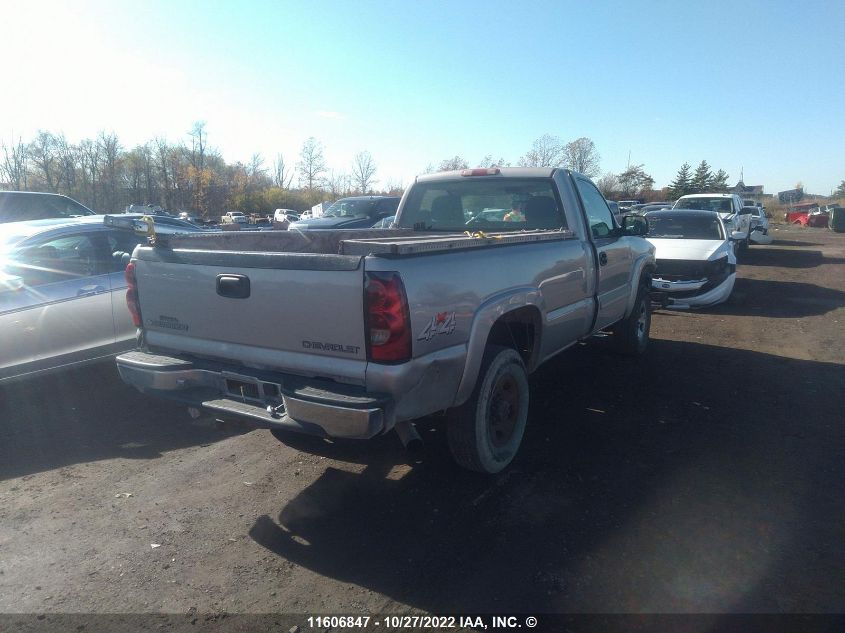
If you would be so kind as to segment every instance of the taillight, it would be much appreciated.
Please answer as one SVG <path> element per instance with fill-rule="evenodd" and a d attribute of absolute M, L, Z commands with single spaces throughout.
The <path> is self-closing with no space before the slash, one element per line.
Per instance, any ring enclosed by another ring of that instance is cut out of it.
<path fill-rule="evenodd" d="M 377 362 L 402 362 L 411 358 L 411 337 L 409 313 L 406 293 L 399 274 L 395 272 L 372 272 L 366 274 L 365 293 L 365 319 L 369 338 L 368 359 Z"/>
<path fill-rule="evenodd" d="M 125 278 L 127 285 L 126 299 L 127 305 L 132 317 L 133 323 L 136 327 L 141 327 L 142 321 L 137 290 L 137 282 L 135 274 L 135 264 L 130 261 L 125 270 Z"/>

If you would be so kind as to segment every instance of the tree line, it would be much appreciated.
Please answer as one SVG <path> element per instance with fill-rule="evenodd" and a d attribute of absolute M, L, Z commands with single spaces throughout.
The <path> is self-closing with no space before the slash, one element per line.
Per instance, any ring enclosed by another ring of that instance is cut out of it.
<path fill-rule="evenodd" d="M 227 163 L 216 149 L 210 147 L 205 122 L 196 122 L 182 141 L 175 143 L 159 137 L 130 149 L 124 147 L 115 133 L 101 132 L 94 138 L 70 144 L 62 133 L 39 131 L 32 141 L 0 142 L 0 188 L 25 191 L 39 191 L 65 194 L 100 212 L 118 212 L 130 204 L 152 204 L 171 210 L 186 210 L 204 217 L 214 217 L 233 209 L 251 213 L 267 213 L 276 208 L 305 209 L 320 201 L 357 193 L 372 193 L 378 182 L 376 163 L 368 151 L 357 152 L 347 172 L 328 169 L 322 144 L 312 136 L 305 141 L 295 165 L 279 152 L 269 165 L 260 153 L 254 153 L 248 162 Z M 401 185 L 389 181 L 384 192 L 401 192 Z"/>
<path fill-rule="evenodd" d="M 700 193 L 727 193 L 729 188 L 728 181 L 729 176 L 724 170 L 720 169 L 714 173 L 706 160 L 702 160 L 693 172 L 689 163 L 684 163 L 679 170 L 675 178 L 666 189 L 673 200 L 685 195 Z"/>
<path fill-rule="evenodd" d="M 533 142 L 529 150 L 516 161 L 515 166 L 534 167 L 567 168 L 582 173 L 595 180 L 597 186 L 605 197 L 611 199 L 621 199 L 639 197 L 653 193 L 654 178 L 646 172 L 643 164 L 630 165 L 622 172 L 618 174 L 608 172 L 596 179 L 600 172 L 600 155 L 593 141 L 586 137 L 581 137 L 565 144 L 559 137 L 545 134 Z M 457 170 L 469 168 L 470 164 L 459 155 L 440 161 L 438 166 L 428 165 L 426 172 Z M 492 155 L 488 154 L 481 159 L 475 167 L 510 167 L 511 163 L 502 158 L 494 160 Z"/>
<path fill-rule="evenodd" d="M 132 148 L 125 148 L 115 133 L 100 132 L 96 137 L 70 144 L 62 133 L 41 131 L 29 142 L 0 143 L 0 188 L 60 193 L 71 196 L 98 212 L 116 212 L 131 204 L 154 204 L 169 210 L 186 210 L 204 217 L 216 217 L 229 210 L 266 214 L 276 208 L 306 209 L 318 202 L 355 194 L 383 193 L 396 195 L 402 193 L 402 184 L 389 180 L 378 188 L 377 165 L 369 151 L 358 151 L 348 169 L 334 169 L 326 163 L 323 144 L 312 136 L 305 140 L 295 163 L 279 152 L 269 163 L 257 152 L 246 162 L 227 163 L 218 151 L 210 145 L 205 122 L 195 122 L 182 141 L 173 143 L 161 136 Z M 593 141 L 585 136 L 565 143 L 559 136 L 544 133 L 512 164 L 527 167 L 569 168 L 595 179 L 600 191 L 609 198 L 655 197 L 654 180 L 639 163 L 617 174 L 607 172 L 599 178 L 601 157 Z M 488 153 L 474 165 L 457 155 L 426 167 L 424 172 L 466 169 L 470 167 L 509 167 L 512 163 Z M 689 165 L 673 185 L 685 190 L 699 174 L 688 175 Z M 707 176 L 713 183 L 726 181 L 727 175 L 723 171 Z"/>

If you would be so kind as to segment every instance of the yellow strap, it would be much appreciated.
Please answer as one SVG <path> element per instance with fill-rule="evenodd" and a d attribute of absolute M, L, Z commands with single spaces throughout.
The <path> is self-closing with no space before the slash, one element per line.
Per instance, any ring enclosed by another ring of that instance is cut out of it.
<path fill-rule="evenodd" d="M 141 221 L 145 223 L 147 228 L 145 233 L 150 240 L 150 244 L 154 244 L 156 240 L 156 235 L 154 221 L 152 217 L 146 215 L 141 218 Z"/>
<path fill-rule="evenodd" d="M 488 235 L 481 231 L 472 232 L 466 231 L 463 233 L 468 237 L 476 239 L 496 239 L 498 240 L 503 239 L 504 236 L 500 235 Z"/>

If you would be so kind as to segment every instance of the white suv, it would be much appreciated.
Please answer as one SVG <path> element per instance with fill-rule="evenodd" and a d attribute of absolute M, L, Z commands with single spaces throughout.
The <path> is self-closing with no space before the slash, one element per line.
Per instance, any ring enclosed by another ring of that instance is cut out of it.
<path fill-rule="evenodd" d="M 751 215 L 743 213 L 743 200 L 739 195 L 723 193 L 704 193 L 700 194 L 691 194 L 680 197 L 673 206 L 673 210 L 678 209 L 689 209 L 711 211 L 717 212 L 725 224 L 731 238 L 740 248 L 744 249 L 750 244 L 751 222 Z"/>

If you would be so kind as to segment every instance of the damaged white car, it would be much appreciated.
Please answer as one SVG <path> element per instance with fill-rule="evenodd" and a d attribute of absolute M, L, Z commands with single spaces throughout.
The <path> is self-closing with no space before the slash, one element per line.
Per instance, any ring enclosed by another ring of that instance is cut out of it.
<path fill-rule="evenodd" d="M 645 215 L 649 228 L 646 238 L 655 246 L 656 268 L 652 282 L 652 299 L 665 307 L 677 309 L 687 309 L 715 305 L 726 301 L 731 295 L 735 282 L 737 261 L 733 242 L 741 236 L 729 235 L 723 222 L 718 213 L 710 211 L 682 210 L 651 211 Z"/>

